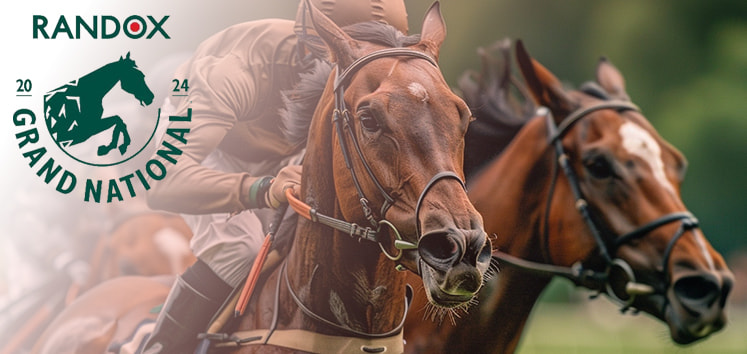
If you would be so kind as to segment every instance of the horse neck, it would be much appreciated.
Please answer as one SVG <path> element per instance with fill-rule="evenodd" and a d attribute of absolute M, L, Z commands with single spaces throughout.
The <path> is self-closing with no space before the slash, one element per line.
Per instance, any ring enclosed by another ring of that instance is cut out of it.
<path fill-rule="evenodd" d="M 490 234 L 496 233 L 495 248 L 519 258 L 545 263 L 543 253 L 538 251 L 545 246 L 541 236 L 544 211 L 551 178 L 552 160 L 543 119 L 535 118 L 526 125 L 502 154 L 473 181 L 470 190 L 475 206 L 484 215 L 486 231 Z M 551 278 L 538 276 L 498 263 L 502 270 L 482 292 L 480 314 L 474 315 L 487 317 L 478 319 L 468 319 L 464 322 L 477 323 L 483 328 L 480 333 L 490 333 L 486 339 L 494 343 L 480 348 L 493 348 L 496 353 L 511 352 L 516 348 L 528 316 L 540 295 Z"/>
<path fill-rule="evenodd" d="M 382 255 L 378 245 L 372 242 L 355 239 L 348 235 L 337 232 L 326 226 L 301 219 L 299 222 L 293 247 L 288 258 L 288 272 L 292 286 L 305 305 L 315 313 L 335 323 L 366 333 L 385 333 L 397 327 L 404 316 L 405 298 L 405 284 L 404 275 L 395 270 L 393 263 Z M 304 200 L 321 213 L 344 220 L 337 200 L 332 169 L 332 156 L 333 148 L 333 132 L 328 114 L 322 114 L 320 119 L 313 120 L 303 168 L 302 193 Z M 329 327 L 310 321 L 305 322 L 313 330 L 334 335 L 341 335 Z M 369 225 L 368 221 L 363 220 L 345 220 L 360 225 Z M 354 189 L 345 193 L 356 193 Z"/>
<path fill-rule="evenodd" d="M 110 63 L 78 79 L 78 87 L 84 87 L 89 94 L 87 96 L 91 98 L 102 99 L 114 86 L 120 80 L 121 76 L 119 73 L 120 67 L 117 62 Z"/>
<path fill-rule="evenodd" d="M 501 155 L 470 181 L 469 193 L 474 205 L 484 217 L 486 231 L 490 234 L 496 234 L 497 238 L 493 243 L 495 248 L 518 257 L 536 261 L 544 261 L 537 251 L 542 245 L 540 234 L 550 183 L 552 164 L 551 150 L 547 142 L 543 119 L 535 118 L 526 124 Z"/>
<path fill-rule="evenodd" d="M 381 255 L 378 245 L 367 241 L 357 241 L 346 235 L 304 222 L 299 224 L 299 233 L 288 259 L 288 272 L 292 286 L 303 302 L 311 311 L 337 324 L 366 333 L 385 333 L 397 327 L 404 316 L 405 283 L 402 274 L 396 271 L 392 262 Z M 332 335 L 345 335 L 323 325 L 312 321 L 308 323 L 312 330 Z"/>

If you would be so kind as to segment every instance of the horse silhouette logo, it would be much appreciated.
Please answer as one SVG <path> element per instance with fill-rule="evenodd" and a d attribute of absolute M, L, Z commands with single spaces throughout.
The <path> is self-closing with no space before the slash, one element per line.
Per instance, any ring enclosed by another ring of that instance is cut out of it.
<path fill-rule="evenodd" d="M 131 138 L 126 124 L 119 115 L 115 115 L 104 117 L 104 108 L 102 102 L 115 85 L 119 82 L 122 90 L 132 95 L 139 101 L 141 106 L 151 105 L 155 96 L 146 83 L 144 74 L 136 65 L 129 52 L 125 57 L 105 65 L 92 72 L 51 91 L 47 92 L 44 96 L 44 113 L 46 125 L 53 139 L 62 150 L 72 157 L 67 149 L 72 146 L 83 143 L 90 138 L 108 130 L 113 127 L 111 135 L 111 141 L 107 144 L 98 146 L 96 153 L 99 157 L 107 155 L 116 147 L 121 155 L 125 154 L 131 142 Z"/>

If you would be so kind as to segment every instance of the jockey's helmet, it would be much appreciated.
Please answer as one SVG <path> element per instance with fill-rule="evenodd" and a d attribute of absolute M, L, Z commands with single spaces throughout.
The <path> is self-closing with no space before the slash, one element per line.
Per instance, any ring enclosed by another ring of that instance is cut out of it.
<path fill-rule="evenodd" d="M 361 22 L 372 21 L 378 21 L 386 23 L 394 27 L 404 34 L 408 34 L 408 27 L 407 14 L 404 0 L 310 0 L 309 2 L 337 24 L 341 27 Z M 298 9 L 296 17 L 296 23 L 294 29 L 296 33 L 315 33 L 311 19 L 309 9 L 307 9 L 306 0 L 301 0 Z"/>

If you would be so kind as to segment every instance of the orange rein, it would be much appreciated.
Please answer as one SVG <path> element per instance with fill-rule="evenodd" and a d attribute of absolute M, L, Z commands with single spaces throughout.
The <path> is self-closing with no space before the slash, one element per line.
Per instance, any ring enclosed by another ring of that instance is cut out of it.
<path fill-rule="evenodd" d="M 292 188 L 286 188 L 285 194 L 289 204 L 297 214 L 313 222 L 318 222 L 343 232 L 353 237 L 357 237 L 378 243 L 383 254 L 391 260 L 397 262 L 402 255 L 404 250 L 411 250 L 417 248 L 417 244 L 402 240 L 397 229 L 389 222 L 383 219 L 380 223 L 390 228 L 395 235 L 394 248 L 400 251 L 395 255 L 390 255 L 377 239 L 377 231 L 369 227 L 361 227 L 354 223 L 350 223 L 336 219 L 317 213 L 308 205 L 297 198 L 293 193 Z M 266 236 L 262 246 L 253 264 L 234 310 L 234 315 L 239 316 L 243 314 L 261 273 L 271 245 L 274 235 L 271 230 Z M 452 177 L 453 174 L 447 173 L 448 174 L 441 173 L 436 175 L 429 185 L 433 184 L 433 181 L 446 177 Z M 395 267 L 399 270 L 405 269 L 400 263 Z"/>
<path fill-rule="evenodd" d="M 273 240 L 274 236 L 272 231 L 266 235 L 259 252 L 254 261 L 238 300 L 234 309 L 234 315 L 237 317 L 243 314 L 257 284 L 260 274 L 264 271 L 263 267 Z M 286 188 L 285 193 L 290 206 L 300 215 L 311 220 L 310 211 L 311 207 L 297 199 L 293 193 L 292 188 Z"/>
<path fill-rule="evenodd" d="M 310 213 L 311 207 L 300 200 L 293 194 L 293 189 L 289 188 L 285 190 L 285 194 L 287 198 L 289 204 L 297 214 L 298 214 L 309 220 L 313 220 Z"/>

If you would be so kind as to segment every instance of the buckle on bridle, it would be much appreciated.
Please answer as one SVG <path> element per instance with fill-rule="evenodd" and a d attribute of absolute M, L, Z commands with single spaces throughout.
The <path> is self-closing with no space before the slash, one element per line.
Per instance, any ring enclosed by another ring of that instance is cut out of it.
<path fill-rule="evenodd" d="M 631 308 L 636 296 L 641 295 L 649 295 L 654 293 L 657 291 L 650 285 L 637 282 L 632 267 L 625 261 L 619 258 L 614 258 L 605 272 L 607 276 L 605 287 L 605 292 L 608 297 L 615 302 L 621 305 L 620 311 L 624 313 Z M 623 294 L 618 294 L 611 284 L 611 275 L 614 269 L 618 269 L 622 271 L 626 281 L 623 289 L 617 289 L 622 291 L 629 297 L 626 299 L 622 299 Z"/>
<path fill-rule="evenodd" d="M 403 240 L 401 236 L 395 226 L 390 222 L 386 220 L 381 220 L 378 224 L 377 235 L 380 231 L 382 225 L 389 227 L 393 232 L 395 238 L 394 243 L 394 247 L 399 251 L 396 255 L 392 255 L 388 253 L 380 241 L 378 243 L 381 250 L 384 255 L 388 258 L 393 261 L 398 261 L 402 256 L 405 250 L 417 249 L 418 245 L 414 243 L 407 241 Z"/>

